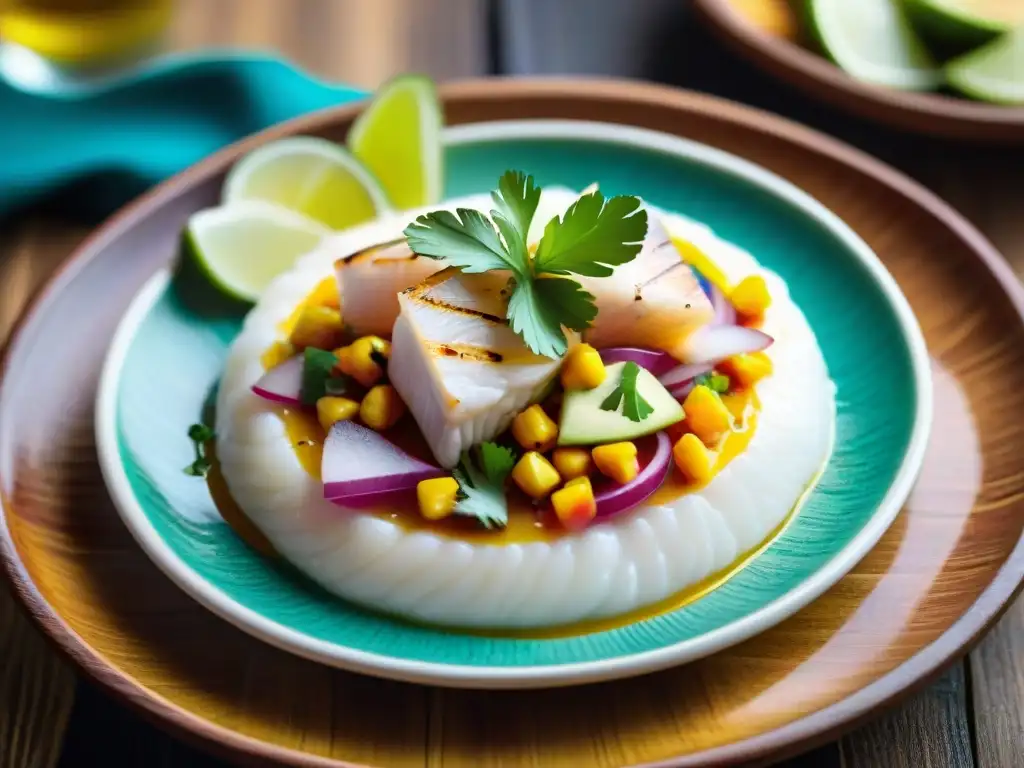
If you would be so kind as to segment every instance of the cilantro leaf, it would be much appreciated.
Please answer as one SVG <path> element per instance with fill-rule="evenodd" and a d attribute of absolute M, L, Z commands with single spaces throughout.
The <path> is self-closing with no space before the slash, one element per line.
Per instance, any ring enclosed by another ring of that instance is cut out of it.
<path fill-rule="evenodd" d="M 322 397 L 329 395 L 342 395 L 352 390 L 352 382 L 348 377 L 335 372 L 335 367 L 339 361 L 334 352 L 308 347 L 303 352 L 303 365 L 299 399 L 305 406 L 313 406 Z"/>
<path fill-rule="evenodd" d="M 216 438 L 214 430 L 206 424 L 197 423 L 190 426 L 187 433 L 193 444 L 194 456 L 194 461 L 183 469 L 186 474 L 196 477 L 205 477 L 213 466 L 206 455 L 206 443 Z"/>
<path fill-rule="evenodd" d="M 534 281 L 534 290 L 543 306 L 556 308 L 562 325 L 576 331 L 582 331 L 588 328 L 597 314 L 597 308 L 594 302 L 594 296 L 583 289 L 579 283 L 571 279 L 552 277 L 550 278 L 540 278 Z"/>
<path fill-rule="evenodd" d="M 476 464 L 470 452 L 464 453 L 453 474 L 460 487 L 460 497 L 454 509 L 454 514 L 476 518 L 486 529 L 504 528 L 508 521 L 508 510 L 504 484 L 515 463 L 515 457 L 511 450 L 493 443 L 486 442 L 479 445 L 476 451 Z"/>
<path fill-rule="evenodd" d="M 498 183 L 498 189 L 490 194 L 498 210 L 492 213 L 492 218 L 498 221 L 499 215 L 519 233 L 525 248 L 528 232 L 541 197 L 541 189 L 534 184 L 533 176 L 528 176 L 520 171 L 507 170 Z M 512 246 L 506 233 L 502 231 L 511 250 Z"/>
<path fill-rule="evenodd" d="M 567 342 L 559 320 L 558 308 L 544 303 L 544 297 L 538 294 L 536 283 L 528 281 L 516 281 L 507 309 L 507 315 L 511 329 L 523 338 L 526 345 L 536 354 L 557 359 L 566 353 Z"/>
<path fill-rule="evenodd" d="M 494 226 L 484 213 L 476 210 L 459 208 L 454 214 L 445 209 L 421 215 L 404 230 L 409 247 L 417 254 L 437 259 L 446 259 L 451 265 L 467 273 L 479 273 L 495 270 L 507 269 L 520 270 L 523 264 L 522 259 L 510 253 L 502 242 Z"/>
<path fill-rule="evenodd" d="M 647 229 L 647 214 L 638 198 L 633 196 L 616 196 L 606 200 L 598 190 L 578 199 L 565 213 L 561 220 L 556 216 L 546 226 L 534 260 L 535 271 L 539 273 L 567 274 L 571 273 L 594 277 L 607 277 L 613 274 L 611 267 L 632 261 L 640 251 Z"/>
<path fill-rule="evenodd" d="M 601 410 L 610 411 L 617 411 L 622 404 L 622 414 L 631 421 L 639 422 L 648 417 L 655 409 L 642 397 L 637 388 L 637 378 L 640 372 L 640 368 L 635 362 L 627 362 L 623 367 L 620 382 L 612 392 L 601 404 Z"/>

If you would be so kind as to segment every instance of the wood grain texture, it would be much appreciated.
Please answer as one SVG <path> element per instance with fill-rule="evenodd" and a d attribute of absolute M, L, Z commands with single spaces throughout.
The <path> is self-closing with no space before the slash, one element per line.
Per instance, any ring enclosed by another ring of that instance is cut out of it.
<path fill-rule="evenodd" d="M 612 83 L 486 82 L 447 88 L 449 121 L 545 116 L 626 121 L 690 137 L 739 153 L 794 181 L 845 218 L 878 252 L 909 296 L 936 360 L 937 420 L 922 479 L 901 515 L 876 549 L 823 599 L 764 635 L 703 662 L 640 679 L 579 689 L 501 694 L 442 690 L 380 682 L 322 668 L 261 645 L 200 609 L 156 572 L 115 518 L 100 482 L 91 441 L 91 392 L 106 340 L 132 290 L 173 253 L 171 244 L 184 215 L 213 196 L 222 170 L 254 141 L 211 159 L 189 174 L 190 185 L 162 188 L 130 209 L 119 236 L 106 247 L 102 235 L 85 247 L 76 276 L 61 290 L 62 302 L 28 323 L 8 365 L 7 381 L 14 398 L 58 399 L 64 409 L 30 416 L 15 408 L 5 410 L 0 485 L 12 536 L 3 543 L 7 567 L 22 586 L 22 597 L 51 634 L 102 683 L 167 723 L 217 749 L 299 765 L 328 765 L 330 758 L 373 765 L 505 766 L 534 764 L 615 766 L 672 759 L 670 764 L 709 765 L 795 751 L 869 715 L 911 683 L 920 684 L 977 637 L 1016 587 L 1024 565 L 1024 458 L 1011 447 L 1024 420 L 1024 294 L 984 242 L 938 201 L 876 163 L 804 129 L 718 101 L 653 87 Z M 91 301 L 93 334 L 75 340 L 71 354 L 78 381 L 26 379 L 27 351 L 37 344 L 67 346 L 63 312 L 77 313 L 101 285 L 108 299 L 100 308 Z M 257 140 L 301 130 L 338 138 L 352 113 L 341 110 L 271 131 Z"/>
<path fill-rule="evenodd" d="M 814 97 L 881 123 L 922 134 L 983 141 L 1024 142 L 1024 108 L 993 105 L 936 93 L 922 93 L 887 89 L 854 79 L 807 46 L 801 46 L 775 34 L 772 27 L 752 22 L 746 8 L 747 3 L 736 0 L 692 0 L 703 17 L 727 44 L 762 68 Z"/>

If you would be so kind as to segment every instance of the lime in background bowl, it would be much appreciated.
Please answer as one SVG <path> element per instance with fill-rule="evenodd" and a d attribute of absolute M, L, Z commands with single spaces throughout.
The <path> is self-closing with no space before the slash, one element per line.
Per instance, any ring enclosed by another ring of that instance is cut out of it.
<path fill-rule="evenodd" d="M 582 188 L 596 180 L 607 193 L 637 193 L 658 206 L 704 222 L 782 275 L 816 331 L 837 390 L 836 448 L 821 481 L 796 519 L 763 555 L 722 587 L 682 609 L 611 631 L 551 640 L 487 637 L 414 626 L 352 606 L 319 590 L 286 564 L 269 562 L 248 548 L 218 516 L 204 484 L 181 473 L 192 456 L 185 428 L 201 414 L 241 320 L 193 312 L 162 273 L 149 283 L 129 310 L 113 343 L 99 392 L 97 435 L 105 477 L 122 516 L 145 550 L 172 579 L 206 606 L 255 635 L 291 651 L 335 665 L 382 676 L 449 685 L 484 687 L 534 687 L 624 677 L 695 659 L 745 639 L 788 616 L 818 596 L 866 554 L 895 517 L 920 466 L 932 411 L 927 356 L 917 324 L 899 290 L 866 245 L 831 213 L 785 181 L 735 157 L 695 143 L 647 131 L 593 123 L 524 121 L 464 126 L 446 131 L 446 196 L 485 192 L 508 166 L 529 170 L 542 183 Z"/>

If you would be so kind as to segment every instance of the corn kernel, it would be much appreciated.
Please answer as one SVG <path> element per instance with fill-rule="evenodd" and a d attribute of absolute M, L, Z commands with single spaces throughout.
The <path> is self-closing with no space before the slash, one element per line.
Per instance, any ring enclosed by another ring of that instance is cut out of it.
<path fill-rule="evenodd" d="M 772 373 L 773 367 L 771 359 L 763 352 L 737 355 L 725 361 L 721 364 L 724 370 L 728 371 L 731 378 L 741 387 L 751 387 L 759 381 Z"/>
<path fill-rule="evenodd" d="M 673 455 L 676 465 L 687 481 L 702 484 L 707 483 L 712 478 L 714 465 L 713 455 L 699 438 L 694 433 L 686 433 L 675 444 L 673 448 Z"/>
<path fill-rule="evenodd" d="M 600 385 L 606 378 L 606 369 L 598 351 L 588 344 L 582 343 L 573 348 L 563 363 L 561 371 L 561 382 L 565 390 L 592 389 Z"/>
<path fill-rule="evenodd" d="M 749 318 L 757 318 L 764 314 L 772 302 L 765 281 L 761 276 L 756 275 L 747 277 L 734 287 L 729 296 L 731 302 L 740 315 Z"/>
<path fill-rule="evenodd" d="M 528 495 L 535 499 L 543 499 L 561 484 L 561 478 L 555 468 L 546 458 L 536 451 L 529 451 L 519 459 L 511 474 L 513 481 Z"/>
<path fill-rule="evenodd" d="M 524 449 L 545 452 L 554 447 L 558 434 L 558 429 L 556 424 L 546 413 L 540 405 L 534 404 L 517 415 L 513 421 L 511 429 L 514 437 Z"/>
<path fill-rule="evenodd" d="M 339 360 L 338 369 L 342 372 L 352 377 L 364 387 L 372 387 L 382 379 L 385 373 L 384 366 L 391 353 L 391 346 L 389 342 L 376 336 L 366 336 L 358 339 L 346 347 L 338 349 L 335 353 Z"/>
<path fill-rule="evenodd" d="M 594 462 L 600 472 L 621 484 L 627 483 L 635 479 L 639 471 L 639 463 L 637 457 L 637 448 L 633 442 L 620 442 L 595 447 L 592 451 Z"/>
<path fill-rule="evenodd" d="M 441 520 L 451 515 L 456 505 L 459 488 L 458 482 L 452 477 L 441 477 L 420 481 L 417 486 L 417 498 L 420 512 L 423 517 L 429 520 Z"/>
<path fill-rule="evenodd" d="M 552 507 L 561 524 L 568 530 L 579 530 L 585 527 L 596 517 L 597 507 L 591 484 L 588 478 L 579 477 L 572 480 L 562 488 L 554 492 L 551 496 Z"/>
<path fill-rule="evenodd" d="M 340 311 L 322 306 L 306 306 L 300 313 L 288 340 L 299 350 L 311 347 L 322 349 L 332 349 L 336 347 L 341 338 L 343 330 Z"/>
<path fill-rule="evenodd" d="M 292 357 L 296 354 L 296 349 L 289 341 L 276 341 L 261 355 L 261 362 L 265 370 L 269 371 Z"/>
<path fill-rule="evenodd" d="M 366 426 L 378 431 L 386 430 L 395 424 L 404 414 L 406 410 L 406 406 L 397 392 L 391 385 L 378 385 L 369 390 L 363 399 L 359 411 L 361 419 Z"/>
<path fill-rule="evenodd" d="M 687 425 L 691 432 L 707 445 L 711 445 L 717 442 L 720 437 L 732 427 L 732 416 L 718 394 L 707 387 L 702 385 L 697 385 L 686 398 L 683 404 Z"/>
<path fill-rule="evenodd" d="M 559 448 L 554 451 L 552 456 L 553 464 L 563 478 L 570 480 L 587 476 L 591 471 L 593 463 L 590 452 L 585 448 L 574 448 Z"/>
<path fill-rule="evenodd" d="M 318 399 L 316 403 L 317 415 L 319 422 L 325 431 L 329 431 L 334 423 L 351 419 L 360 411 L 360 403 L 356 401 L 342 397 L 326 396 Z"/>

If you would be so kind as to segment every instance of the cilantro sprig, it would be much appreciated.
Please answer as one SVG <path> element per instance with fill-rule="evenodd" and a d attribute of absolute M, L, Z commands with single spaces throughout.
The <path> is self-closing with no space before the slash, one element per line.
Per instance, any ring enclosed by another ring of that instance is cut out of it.
<path fill-rule="evenodd" d="M 607 398 L 600 405 L 601 410 L 608 411 L 617 411 L 621 405 L 623 415 L 632 421 L 639 422 L 648 417 L 655 409 L 642 397 L 637 388 L 637 378 L 641 369 L 636 363 L 631 361 L 624 364 L 619 384 L 615 388 Z"/>
<path fill-rule="evenodd" d="M 206 455 L 206 444 L 215 437 L 214 430 L 205 424 L 195 423 L 188 428 L 188 437 L 192 441 L 194 450 L 194 461 L 183 469 L 186 474 L 197 477 L 206 477 L 212 466 Z"/>
<path fill-rule="evenodd" d="M 510 449 L 491 442 L 484 442 L 478 446 L 474 456 L 468 451 L 463 454 L 459 463 L 453 471 L 453 476 L 459 484 L 459 496 L 453 514 L 475 518 L 487 529 L 504 528 L 508 522 L 508 508 L 504 485 L 515 464 L 515 455 Z"/>
<path fill-rule="evenodd" d="M 410 248 L 419 255 L 448 261 L 450 265 L 470 274 L 498 270 L 509 270 L 511 292 L 506 313 L 511 327 L 534 353 L 554 358 L 564 355 L 568 343 L 562 327 L 580 332 L 589 327 L 597 313 L 593 295 L 568 276 L 609 277 L 615 267 L 636 258 L 647 231 L 647 214 L 636 196 L 617 196 L 606 199 L 598 190 L 578 198 L 562 217 L 555 216 L 546 225 L 534 257 L 529 252 L 528 234 L 542 194 L 532 177 L 511 169 L 502 176 L 491 196 L 495 206 L 489 217 L 479 211 L 459 207 L 455 212 L 442 210 L 421 215 L 404 230 Z"/>
<path fill-rule="evenodd" d="M 307 346 L 303 353 L 303 364 L 299 399 L 304 405 L 313 406 L 322 396 L 338 396 L 351 393 L 354 388 L 354 383 L 352 379 L 335 371 L 339 360 L 333 352 Z"/>

